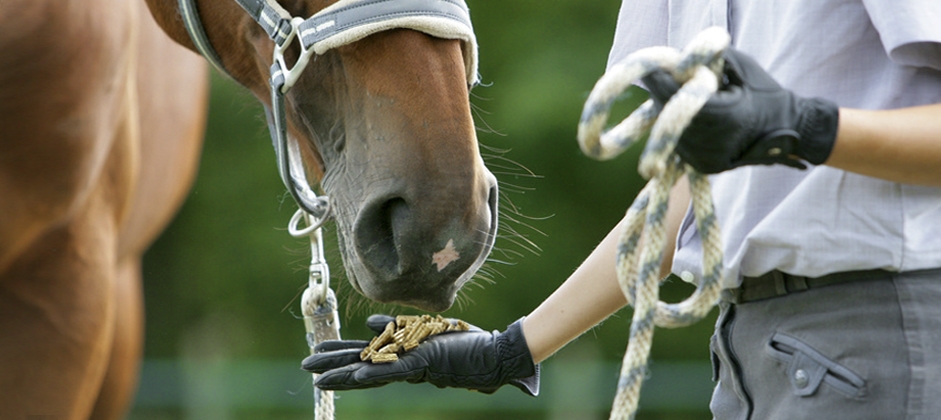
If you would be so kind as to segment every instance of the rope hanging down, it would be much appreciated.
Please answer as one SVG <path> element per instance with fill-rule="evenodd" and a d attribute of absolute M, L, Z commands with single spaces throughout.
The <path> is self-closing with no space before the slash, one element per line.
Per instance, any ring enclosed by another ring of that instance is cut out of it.
<path fill-rule="evenodd" d="M 641 384 L 645 376 L 655 326 L 673 328 L 690 325 L 705 317 L 719 300 L 722 259 L 719 228 L 716 221 L 708 178 L 680 161 L 674 150 L 683 131 L 717 88 L 723 64 L 721 53 L 730 43 L 729 35 L 722 28 L 709 28 L 696 36 L 682 52 L 668 47 L 653 47 L 637 51 L 610 68 L 597 82 L 584 107 L 578 130 L 578 139 L 584 153 L 601 161 L 615 157 L 650 130 L 649 138 L 640 159 L 639 172 L 648 182 L 627 212 L 618 248 L 617 265 L 618 282 L 629 303 L 634 309 L 628 345 L 623 359 L 617 393 L 612 408 L 610 419 L 633 419 L 637 411 Z M 703 244 L 702 275 L 693 294 L 681 303 L 669 304 L 659 300 L 659 274 L 666 234 L 664 225 L 670 189 L 684 174 L 688 176 L 694 214 Z M 658 69 L 668 70 L 682 87 L 662 108 L 649 99 L 618 125 L 605 132 L 610 107 L 620 94 L 638 80 Z"/>
<path fill-rule="evenodd" d="M 302 295 L 301 302 L 301 310 L 304 318 L 307 342 L 312 355 L 316 345 L 327 340 L 340 340 L 338 311 L 338 304 L 334 293 L 330 286 L 330 276 L 329 267 L 325 259 L 323 248 L 323 238 L 321 226 L 329 216 L 329 203 L 326 208 L 318 208 L 320 216 L 311 215 L 303 209 L 298 209 L 289 223 L 288 230 L 293 237 L 309 237 L 311 246 L 311 262 L 309 272 L 309 285 Z M 315 420 L 334 420 L 334 392 L 321 390 L 314 385 Z M 313 374 L 313 379 L 315 382 L 318 374 Z M 302 218 L 305 226 L 301 227 Z"/>

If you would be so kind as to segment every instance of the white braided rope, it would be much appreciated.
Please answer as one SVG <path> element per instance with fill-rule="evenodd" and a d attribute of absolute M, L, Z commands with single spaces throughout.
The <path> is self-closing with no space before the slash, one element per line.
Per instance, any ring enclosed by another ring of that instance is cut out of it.
<path fill-rule="evenodd" d="M 719 300 L 722 259 L 719 229 L 715 219 L 708 178 L 681 162 L 674 152 L 679 137 L 718 86 L 718 79 L 722 66 L 721 52 L 729 45 L 729 36 L 722 28 L 710 28 L 696 36 L 682 52 L 669 47 L 653 47 L 637 51 L 609 69 L 597 82 L 585 105 L 579 126 L 578 137 L 581 148 L 589 156 L 602 160 L 614 158 L 650 130 L 650 135 L 639 164 L 639 173 L 649 180 L 627 212 L 618 248 L 617 269 L 619 285 L 634 310 L 627 349 L 622 364 L 617 392 L 610 415 L 610 419 L 633 419 L 638 408 L 641 384 L 645 376 L 655 326 L 672 328 L 689 325 L 705 317 Z M 670 189 L 684 174 L 688 176 L 694 214 L 703 243 L 703 272 L 694 293 L 681 303 L 669 304 L 659 300 L 659 275 L 666 235 L 664 224 Z M 682 87 L 660 110 L 651 99 L 644 103 L 623 121 L 609 130 L 604 130 L 611 105 L 632 84 L 658 68 L 669 71 Z"/>
<path fill-rule="evenodd" d="M 308 286 L 301 295 L 301 306 L 306 332 L 306 338 L 311 354 L 314 354 L 314 346 L 328 340 L 340 340 L 340 328 L 336 296 L 330 286 L 330 274 L 329 267 L 324 257 L 322 225 L 329 214 L 329 209 L 319 219 L 302 209 L 298 209 L 289 223 L 288 232 L 296 238 L 308 237 L 311 245 L 311 259 Z M 334 392 L 313 387 L 315 420 L 334 420 L 335 416 Z M 315 373 L 311 375 L 314 385 L 319 375 Z"/>
<path fill-rule="evenodd" d="M 323 391 L 323 400 L 324 402 L 317 405 L 315 413 L 315 419 L 320 420 L 333 420 L 335 417 L 334 403 L 333 396 L 333 391 Z"/>

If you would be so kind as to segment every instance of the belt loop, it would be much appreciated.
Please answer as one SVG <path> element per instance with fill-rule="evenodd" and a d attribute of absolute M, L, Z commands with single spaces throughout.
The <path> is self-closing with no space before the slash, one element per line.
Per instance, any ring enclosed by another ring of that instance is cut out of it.
<path fill-rule="evenodd" d="M 792 286 L 789 291 L 792 292 L 797 292 L 804 291 L 810 288 L 806 277 L 802 276 L 789 276 L 792 284 Z"/>
<path fill-rule="evenodd" d="M 788 292 L 785 282 L 785 275 L 781 271 L 775 270 L 771 272 L 771 276 L 774 283 L 774 289 L 777 296 L 782 296 L 787 294 Z"/>

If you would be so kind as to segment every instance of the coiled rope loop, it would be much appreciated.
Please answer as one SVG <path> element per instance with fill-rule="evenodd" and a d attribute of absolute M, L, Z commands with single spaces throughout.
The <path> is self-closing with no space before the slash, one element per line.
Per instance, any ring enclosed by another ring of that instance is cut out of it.
<path fill-rule="evenodd" d="M 617 264 L 618 282 L 629 303 L 634 309 L 628 346 L 623 360 L 618 387 L 610 419 L 633 419 L 637 411 L 641 383 L 645 376 L 655 326 L 672 328 L 689 325 L 705 317 L 719 300 L 722 257 L 719 231 L 711 198 L 709 179 L 681 161 L 674 152 L 679 136 L 717 88 L 723 63 L 721 52 L 729 46 L 730 36 L 722 28 L 710 28 L 696 36 L 682 52 L 668 47 L 653 47 L 637 51 L 609 69 L 597 82 L 585 104 L 578 130 L 579 145 L 587 155 L 602 160 L 614 158 L 649 131 L 649 137 L 639 163 L 639 172 L 648 182 L 627 211 L 618 249 Z M 703 272 L 692 295 L 681 303 L 671 304 L 659 301 L 659 275 L 666 235 L 664 224 L 670 189 L 684 174 L 688 176 L 694 214 L 703 243 Z M 662 108 L 649 99 L 624 120 L 609 130 L 604 130 L 611 105 L 633 83 L 659 68 L 670 72 L 681 88 Z"/>

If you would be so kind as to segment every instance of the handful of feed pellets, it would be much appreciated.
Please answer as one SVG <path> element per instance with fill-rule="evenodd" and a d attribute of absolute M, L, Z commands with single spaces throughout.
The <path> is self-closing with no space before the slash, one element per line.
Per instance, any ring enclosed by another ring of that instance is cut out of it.
<path fill-rule="evenodd" d="M 438 315 L 434 317 L 427 315 L 416 316 L 400 315 L 393 322 L 389 322 L 382 333 L 372 339 L 367 347 L 361 352 L 360 357 L 362 361 L 369 361 L 373 363 L 390 363 L 398 360 L 398 354 L 412 350 L 430 336 L 450 331 L 466 331 L 470 330 L 470 325 L 464 321 L 458 320 L 453 324 L 448 320 Z"/>

